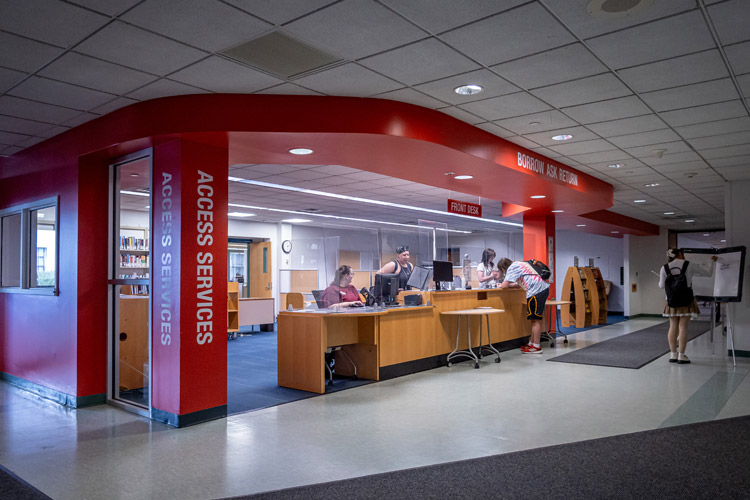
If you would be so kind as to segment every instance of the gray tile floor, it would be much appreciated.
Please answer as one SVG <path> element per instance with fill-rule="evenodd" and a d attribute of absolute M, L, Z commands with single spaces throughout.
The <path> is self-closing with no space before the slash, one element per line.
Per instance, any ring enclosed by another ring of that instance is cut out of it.
<path fill-rule="evenodd" d="M 546 348 L 543 355 L 522 355 L 518 350 L 502 353 L 503 363 L 483 362 L 480 370 L 460 364 L 244 414 L 183 429 L 174 429 L 108 406 L 70 410 L 0 382 L 0 463 L 55 499 L 168 499 L 205 499 L 240 495 L 401 469 L 658 428 L 664 426 L 750 414 L 750 360 L 738 357 L 736 369 L 727 355 L 724 337 L 717 332 L 711 345 L 708 333 L 688 344 L 692 365 L 669 364 L 666 356 L 638 370 L 544 362 L 549 357 L 656 324 L 660 318 L 632 320 L 570 336 L 570 345 Z"/>

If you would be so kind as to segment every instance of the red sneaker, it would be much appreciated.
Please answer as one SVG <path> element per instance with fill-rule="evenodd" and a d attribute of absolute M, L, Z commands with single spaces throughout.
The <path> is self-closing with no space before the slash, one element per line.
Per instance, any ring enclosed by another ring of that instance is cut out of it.
<path fill-rule="evenodd" d="M 526 346 L 523 346 L 521 349 L 522 353 L 542 353 L 543 351 L 541 347 L 536 347 L 530 344 Z"/>

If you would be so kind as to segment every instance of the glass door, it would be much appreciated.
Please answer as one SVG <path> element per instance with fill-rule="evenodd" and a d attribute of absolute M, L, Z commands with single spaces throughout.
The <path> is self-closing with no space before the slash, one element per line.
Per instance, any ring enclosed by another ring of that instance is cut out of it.
<path fill-rule="evenodd" d="M 239 283 L 239 297 L 245 298 L 249 297 L 248 286 L 248 264 L 249 254 L 248 252 L 250 240 L 247 241 L 230 239 L 228 246 L 228 277 L 227 281 Z"/>
<path fill-rule="evenodd" d="M 109 350 L 110 367 L 108 397 L 109 401 L 146 415 L 150 410 L 151 353 L 150 344 L 151 335 L 150 306 L 151 276 L 150 272 L 151 256 L 151 206 L 152 176 L 151 151 L 147 150 L 118 160 L 111 167 L 112 190 L 111 249 L 112 257 L 109 284 L 111 323 Z"/>

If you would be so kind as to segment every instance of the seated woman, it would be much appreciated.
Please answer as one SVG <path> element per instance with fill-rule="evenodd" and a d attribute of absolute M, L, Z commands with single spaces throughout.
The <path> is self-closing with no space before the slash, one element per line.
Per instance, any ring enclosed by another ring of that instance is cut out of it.
<path fill-rule="evenodd" d="M 351 284 L 353 277 L 353 272 L 350 266 L 346 265 L 342 265 L 337 270 L 333 281 L 324 291 L 322 297 L 323 303 L 326 308 L 358 307 L 363 305 L 356 287 Z"/>

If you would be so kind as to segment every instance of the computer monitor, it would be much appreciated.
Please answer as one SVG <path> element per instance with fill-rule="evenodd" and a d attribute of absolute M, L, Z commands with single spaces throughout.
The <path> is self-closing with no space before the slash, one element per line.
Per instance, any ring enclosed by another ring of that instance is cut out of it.
<path fill-rule="evenodd" d="M 395 299 L 399 292 L 399 283 L 397 274 L 376 274 L 375 278 L 373 295 L 374 295 L 377 302 L 387 305 L 394 303 Z"/>
<path fill-rule="evenodd" d="M 413 269 L 408 281 L 407 284 L 410 287 L 421 290 L 427 290 L 429 286 L 429 282 L 431 281 L 432 272 L 430 268 L 419 266 L 415 266 Z"/>
<path fill-rule="evenodd" d="M 441 288 L 440 282 L 453 282 L 453 266 L 452 262 L 448 261 L 433 261 L 433 279 L 436 285 L 436 290 L 440 290 Z"/>

